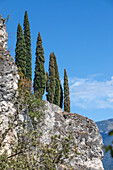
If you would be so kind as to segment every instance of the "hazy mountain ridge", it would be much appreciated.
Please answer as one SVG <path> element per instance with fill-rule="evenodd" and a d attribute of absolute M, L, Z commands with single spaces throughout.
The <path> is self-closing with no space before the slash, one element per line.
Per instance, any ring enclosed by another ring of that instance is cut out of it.
<path fill-rule="evenodd" d="M 113 140 L 113 136 L 110 136 L 108 135 L 109 131 L 113 129 L 113 119 L 107 119 L 109 120 L 105 120 L 97 122 L 96 123 L 99 129 L 100 133 L 102 136 L 103 140 L 103 144 L 106 145 L 111 145 L 111 144 Z M 104 155 L 103 162 L 102 160 L 105 170 L 113 170 L 113 158 L 111 158 L 110 153 L 111 152 L 105 153 L 104 151 Z"/>

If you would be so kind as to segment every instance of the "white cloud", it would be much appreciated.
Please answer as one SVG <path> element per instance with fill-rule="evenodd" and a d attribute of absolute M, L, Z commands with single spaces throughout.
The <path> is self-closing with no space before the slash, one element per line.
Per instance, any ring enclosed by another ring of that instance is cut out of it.
<path fill-rule="evenodd" d="M 113 110 L 113 75 L 110 80 L 104 80 L 102 81 L 96 80 L 97 76 L 95 75 L 94 75 L 87 78 L 70 78 L 69 83 L 70 81 L 70 93 L 71 101 L 72 105 L 77 106 L 88 109 L 89 108 L 103 108 L 101 109 L 108 108 L 112 108 Z"/>

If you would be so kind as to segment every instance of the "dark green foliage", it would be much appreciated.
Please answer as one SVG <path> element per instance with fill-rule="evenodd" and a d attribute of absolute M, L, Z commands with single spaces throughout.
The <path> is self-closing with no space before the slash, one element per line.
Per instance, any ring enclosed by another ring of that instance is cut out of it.
<path fill-rule="evenodd" d="M 55 52 L 52 53 L 54 60 L 54 64 L 55 74 L 55 78 L 59 80 L 60 81 L 59 77 L 59 73 L 58 68 L 56 57 L 54 53 Z"/>
<path fill-rule="evenodd" d="M 23 26 L 24 24 L 24 35 L 26 46 L 26 53 L 27 51 L 26 60 L 26 77 L 30 79 L 31 81 L 32 77 L 31 62 L 31 40 L 30 27 L 28 17 L 27 11 L 25 11 L 24 22 Z"/>
<path fill-rule="evenodd" d="M 64 111 L 70 112 L 70 102 L 69 91 L 69 87 L 67 73 L 65 68 L 64 70 Z"/>
<path fill-rule="evenodd" d="M 48 102 L 50 99 L 50 92 L 49 79 L 48 73 L 46 71 L 46 91 L 47 93 L 46 96 Z"/>
<path fill-rule="evenodd" d="M 113 136 L 113 131 L 112 129 L 109 133 L 109 136 Z"/>
<path fill-rule="evenodd" d="M 49 70 L 49 77 L 47 72 L 46 74 L 46 78 L 47 76 L 46 83 L 46 89 L 47 95 L 46 93 L 47 101 L 48 101 L 57 105 L 61 107 L 62 108 L 63 97 L 63 93 L 62 88 L 60 81 L 58 67 L 56 57 L 54 53 L 51 53 L 50 55 Z"/>
<path fill-rule="evenodd" d="M 37 98 L 42 99 L 45 89 L 46 83 L 46 79 L 44 65 L 45 60 L 44 57 L 44 53 L 42 45 L 42 41 L 40 33 L 38 33 L 37 44 L 36 51 L 36 55 L 35 70 L 34 85 L 34 92 L 37 97 Z"/>
<path fill-rule="evenodd" d="M 60 89 L 61 91 L 60 86 L 60 82 L 59 75 L 57 62 L 55 54 L 53 52 L 54 62 L 55 76 L 55 92 L 54 99 L 53 103 L 59 106 L 60 106 Z"/>
<path fill-rule="evenodd" d="M 49 88 L 50 86 L 49 93 L 50 93 L 49 100 L 50 103 L 53 103 L 54 99 L 55 91 L 55 75 L 54 62 L 54 58 L 53 53 L 50 53 L 50 57 L 49 66 Z"/>
<path fill-rule="evenodd" d="M 54 99 L 53 103 L 59 106 L 60 106 L 60 89 L 61 91 L 60 87 L 60 83 L 58 79 L 55 79 L 55 92 Z"/>
<path fill-rule="evenodd" d="M 25 41 L 22 29 L 20 24 L 18 24 L 17 33 L 17 40 L 15 52 L 15 62 L 18 68 L 20 67 L 22 72 L 25 78 L 26 74 L 26 48 Z"/>
<path fill-rule="evenodd" d="M 60 85 L 60 108 L 62 108 L 63 102 L 63 90 L 61 84 Z"/>

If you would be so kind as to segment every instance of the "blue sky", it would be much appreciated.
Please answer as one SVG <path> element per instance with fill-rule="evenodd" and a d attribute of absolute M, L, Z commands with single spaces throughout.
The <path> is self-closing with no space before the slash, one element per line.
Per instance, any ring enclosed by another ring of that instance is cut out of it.
<path fill-rule="evenodd" d="M 36 43 L 38 32 L 40 31 L 43 42 L 43 46 L 45 55 L 45 70 L 48 71 L 49 57 L 50 52 L 54 52 L 57 58 L 58 66 L 59 66 L 60 78 L 63 79 L 64 68 L 66 68 L 69 80 L 70 88 L 71 108 L 71 112 L 80 114 L 92 119 L 95 121 L 98 121 L 110 118 L 113 118 L 113 1 L 111 0 L 31 0 L 21 0 L 17 1 L 13 0 L 0 0 L 0 14 L 5 18 L 9 13 L 10 17 L 7 26 L 7 31 L 9 36 L 8 45 L 9 50 L 10 48 L 10 53 L 14 58 L 15 54 L 16 36 L 17 26 L 19 22 L 23 28 L 23 21 L 25 10 L 27 10 L 30 23 L 31 32 L 32 50 L 32 66 L 33 76 L 34 78 L 35 56 Z"/>

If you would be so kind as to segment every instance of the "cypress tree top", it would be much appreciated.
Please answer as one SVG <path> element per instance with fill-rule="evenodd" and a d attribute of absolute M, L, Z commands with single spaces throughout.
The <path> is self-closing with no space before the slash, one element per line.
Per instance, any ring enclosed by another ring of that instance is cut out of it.
<path fill-rule="evenodd" d="M 17 29 L 17 40 L 15 52 L 16 56 L 15 54 L 15 62 L 17 65 L 17 66 L 21 68 L 21 69 L 22 72 L 25 78 L 26 74 L 26 46 L 24 37 L 21 25 L 20 24 L 19 22 Z"/>
<path fill-rule="evenodd" d="M 39 31 L 37 41 L 36 55 L 37 56 L 38 56 L 40 60 L 44 63 L 45 62 L 44 53 L 43 46 L 42 45 L 42 41 L 41 36 Z"/>
<path fill-rule="evenodd" d="M 26 53 L 27 51 L 26 60 L 26 77 L 28 77 L 31 81 L 32 77 L 31 62 L 31 39 L 30 28 L 30 24 L 29 23 L 27 11 L 25 11 L 24 22 L 23 27 L 24 25 L 24 35 L 26 46 Z"/>
<path fill-rule="evenodd" d="M 27 42 L 28 39 L 31 40 L 30 29 L 30 24 L 29 23 L 27 11 L 25 11 L 24 20 L 24 25 L 23 23 L 24 27 L 24 34 L 25 40 L 27 44 L 31 45 L 31 41 L 29 41 Z"/>
<path fill-rule="evenodd" d="M 70 112 L 70 102 L 69 91 L 69 87 L 67 73 L 65 68 L 64 70 L 64 111 Z"/>
<path fill-rule="evenodd" d="M 50 85 L 49 83 L 50 91 L 50 101 L 49 102 L 53 103 L 54 99 L 55 91 L 55 75 L 54 62 L 54 58 L 53 53 L 50 53 L 50 57 L 49 66 L 49 79 Z"/>
<path fill-rule="evenodd" d="M 61 93 L 60 85 L 60 81 L 58 67 L 56 57 L 54 53 L 54 51 L 52 54 L 54 59 L 54 63 L 55 77 L 55 92 L 54 99 L 53 103 L 59 106 L 60 106 L 60 91 Z"/>
<path fill-rule="evenodd" d="M 55 74 L 55 78 L 56 78 L 60 81 L 58 68 L 56 57 L 54 53 L 55 52 L 52 53 L 54 58 L 54 62 Z"/>
<path fill-rule="evenodd" d="M 37 44 L 36 51 L 36 55 L 35 70 L 34 85 L 34 91 L 38 98 L 42 99 L 45 89 L 46 83 L 46 79 L 44 65 L 45 60 L 44 55 L 44 53 L 42 45 L 42 41 L 40 33 L 38 33 Z"/>

